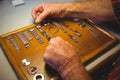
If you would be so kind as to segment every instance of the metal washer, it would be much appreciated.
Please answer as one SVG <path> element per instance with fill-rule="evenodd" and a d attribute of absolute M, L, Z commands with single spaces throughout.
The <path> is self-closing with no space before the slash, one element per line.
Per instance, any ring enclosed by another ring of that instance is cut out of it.
<path fill-rule="evenodd" d="M 43 74 L 36 74 L 33 78 L 33 80 L 37 80 L 40 79 L 41 80 L 45 80 L 45 78 Z"/>

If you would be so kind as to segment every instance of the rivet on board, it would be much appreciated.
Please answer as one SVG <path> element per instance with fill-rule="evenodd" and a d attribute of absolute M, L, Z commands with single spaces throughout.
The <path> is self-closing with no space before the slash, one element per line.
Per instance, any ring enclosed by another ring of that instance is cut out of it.
<path fill-rule="evenodd" d="M 30 60 L 28 59 L 23 59 L 22 62 L 23 67 L 24 66 L 28 66 L 30 64 Z"/>

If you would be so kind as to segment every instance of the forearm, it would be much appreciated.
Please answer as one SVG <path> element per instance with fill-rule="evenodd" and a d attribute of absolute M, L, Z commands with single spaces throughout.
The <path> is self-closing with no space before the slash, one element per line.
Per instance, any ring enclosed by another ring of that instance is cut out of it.
<path fill-rule="evenodd" d="M 79 62 L 77 58 L 73 58 L 73 57 L 71 58 L 71 59 L 63 61 L 66 63 L 62 66 L 62 68 L 59 69 L 59 72 L 63 80 L 92 80 L 89 75 L 85 69 L 83 65 L 80 61 Z M 73 58 L 73 59 L 72 58 Z"/>
<path fill-rule="evenodd" d="M 66 16 L 70 17 L 74 17 L 81 18 L 90 19 L 98 21 L 104 21 L 111 20 L 115 19 L 115 17 L 111 2 L 111 0 L 87 0 L 89 1 L 79 2 L 67 3 L 69 4 L 65 6 L 67 6 L 66 12 L 68 12 L 70 13 Z"/>
<path fill-rule="evenodd" d="M 65 16 L 68 17 L 72 17 L 83 18 L 87 18 L 87 15 L 91 12 L 90 7 L 87 6 L 89 6 L 88 2 L 71 2 L 73 3 L 70 2 L 68 3 L 66 3 L 66 8 L 67 6 L 66 11 L 67 13 L 68 11 L 68 15 Z"/>

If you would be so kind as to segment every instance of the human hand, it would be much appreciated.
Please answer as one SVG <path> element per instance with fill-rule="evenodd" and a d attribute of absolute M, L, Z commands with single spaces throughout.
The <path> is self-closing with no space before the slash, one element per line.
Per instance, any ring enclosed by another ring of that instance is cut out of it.
<path fill-rule="evenodd" d="M 66 9 L 66 4 L 64 3 L 49 3 L 46 2 L 42 3 L 38 5 L 35 6 L 32 11 L 32 15 L 35 20 L 35 22 L 38 22 L 36 23 L 40 22 L 47 17 L 50 17 L 48 16 L 55 18 L 61 18 L 65 16 L 67 14 Z"/>
<path fill-rule="evenodd" d="M 44 56 L 44 61 L 50 66 L 54 69 L 58 71 L 61 76 L 63 80 L 91 80 L 90 76 L 89 76 L 84 68 L 84 67 L 81 62 L 79 56 L 76 52 L 73 46 L 69 44 L 69 43 L 65 41 L 61 38 L 59 37 L 55 37 L 57 38 L 52 38 L 49 43 L 47 48 L 46 49 Z"/>
<path fill-rule="evenodd" d="M 58 37 L 54 38 L 52 38 L 49 43 L 49 44 L 46 49 L 44 56 L 44 59 L 46 63 L 50 65 L 50 66 L 58 71 L 60 71 L 65 65 L 68 66 L 66 65 L 70 62 L 68 61 L 76 60 L 76 62 L 72 64 L 78 63 L 79 65 L 80 61 L 78 60 L 80 60 L 78 55 L 75 50 L 73 46 L 68 43 L 68 42 L 63 40 L 62 38 Z M 70 63 L 72 63 L 71 61 Z"/>

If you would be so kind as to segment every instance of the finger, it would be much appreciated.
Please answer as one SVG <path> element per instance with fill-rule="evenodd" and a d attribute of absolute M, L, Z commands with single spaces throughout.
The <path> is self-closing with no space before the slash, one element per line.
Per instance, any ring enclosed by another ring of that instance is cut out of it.
<path fill-rule="evenodd" d="M 60 37 L 56 37 L 56 40 L 61 41 L 61 40 L 64 41 L 64 39 Z"/>
<path fill-rule="evenodd" d="M 59 42 L 63 39 L 60 37 L 54 37 L 56 38 L 52 38 L 49 43 Z"/>
<path fill-rule="evenodd" d="M 55 43 L 55 39 L 57 38 L 51 38 L 49 42 L 49 45 L 53 45 Z"/>
<path fill-rule="evenodd" d="M 42 5 L 38 5 L 36 6 L 32 9 L 32 13 L 31 13 L 33 18 L 35 18 L 36 19 L 38 15 L 39 12 L 40 14 L 43 10 Z"/>
<path fill-rule="evenodd" d="M 72 46 L 69 42 L 65 41 L 66 44 L 72 47 Z"/>
<path fill-rule="evenodd" d="M 45 10 L 42 12 L 40 14 L 36 19 L 35 22 L 38 23 L 45 19 L 46 17 L 50 15 L 50 11 L 48 9 L 46 10 Z"/>
<path fill-rule="evenodd" d="M 32 13 L 32 17 L 36 19 L 37 15 L 36 16 L 37 13 L 33 8 Z"/>

